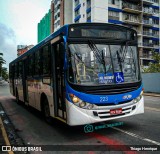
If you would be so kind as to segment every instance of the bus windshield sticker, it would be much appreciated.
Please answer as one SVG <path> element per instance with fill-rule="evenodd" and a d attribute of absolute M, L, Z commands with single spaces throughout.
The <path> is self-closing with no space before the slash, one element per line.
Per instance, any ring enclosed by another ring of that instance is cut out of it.
<path fill-rule="evenodd" d="M 123 72 L 115 72 L 114 75 L 116 83 L 120 83 L 124 82 L 124 77 Z"/>
<path fill-rule="evenodd" d="M 114 81 L 114 77 L 112 73 L 106 73 L 108 74 L 100 73 L 98 75 L 99 83 L 104 84 L 102 83 L 106 84 L 109 83 L 113 83 Z"/>

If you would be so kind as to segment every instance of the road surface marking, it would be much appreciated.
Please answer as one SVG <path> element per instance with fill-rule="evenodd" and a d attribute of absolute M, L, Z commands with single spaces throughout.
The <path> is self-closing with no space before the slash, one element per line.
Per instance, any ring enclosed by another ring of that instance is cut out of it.
<path fill-rule="evenodd" d="M 95 138 L 103 143 L 108 146 L 110 146 L 114 149 L 113 152 L 114 150 L 119 151 L 123 151 L 124 153 L 125 154 L 137 154 L 137 152 L 135 151 L 126 151 L 127 148 L 128 150 L 128 146 L 124 145 L 126 144 L 121 141 L 117 140 L 116 140 L 112 138 L 102 135 L 98 133 L 92 132 L 93 133 L 89 133 L 85 135 Z M 121 148 L 121 150 L 118 149 Z M 119 147 L 120 146 L 122 147 Z"/>
<path fill-rule="evenodd" d="M 150 110 L 160 112 L 160 109 L 153 108 L 149 107 L 146 107 L 144 108 Z"/>
<path fill-rule="evenodd" d="M 133 137 L 140 139 L 144 141 L 146 141 L 153 144 L 160 145 L 160 143 L 156 141 L 146 138 L 140 136 L 130 132 L 126 131 L 123 130 L 118 128 L 112 127 L 112 128 L 116 130 L 124 133 Z"/>
<path fill-rule="evenodd" d="M 6 146 L 10 146 L 10 144 L 6 131 L 1 118 L 0 116 L 0 125 L 2 132 L 2 134 L 6 144 Z M 11 151 L 8 151 L 8 154 L 15 154 Z"/>

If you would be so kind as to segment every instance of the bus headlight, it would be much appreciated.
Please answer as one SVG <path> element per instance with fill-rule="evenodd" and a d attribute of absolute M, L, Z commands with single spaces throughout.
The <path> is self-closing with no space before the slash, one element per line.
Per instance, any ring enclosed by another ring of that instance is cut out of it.
<path fill-rule="evenodd" d="M 69 94 L 70 98 L 74 104 L 75 105 L 81 108 L 85 109 L 89 109 L 90 110 L 94 108 L 96 106 L 93 104 L 91 104 L 87 102 L 85 102 L 73 94 Z"/>
<path fill-rule="evenodd" d="M 74 103 L 78 103 L 79 102 L 79 98 L 75 96 L 72 98 L 72 100 Z"/>
<path fill-rule="evenodd" d="M 143 91 L 142 91 L 138 97 L 133 100 L 134 103 L 136 103 L 140 101 L 142 97 Z"/>

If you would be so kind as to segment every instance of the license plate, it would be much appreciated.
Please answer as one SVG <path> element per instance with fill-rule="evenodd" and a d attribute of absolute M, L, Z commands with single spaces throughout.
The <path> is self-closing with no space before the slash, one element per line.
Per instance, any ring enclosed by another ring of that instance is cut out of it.
<path fill-rule="evenodd" d="M 117 108 L 119 109 L 114 109 L 110 110 L 110 114 L 113 115 L 121 114 L 122 112 L 122 108 Z"/>

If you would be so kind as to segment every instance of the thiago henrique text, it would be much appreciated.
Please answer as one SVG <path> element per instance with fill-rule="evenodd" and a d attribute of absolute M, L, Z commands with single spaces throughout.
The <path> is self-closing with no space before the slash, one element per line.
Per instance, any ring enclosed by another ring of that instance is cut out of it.
<path fill-rule="evenodd" d="M 130 147 L 131 150 L 138 151 L 156 151 L 159 150 L 155 147 Z"/>

